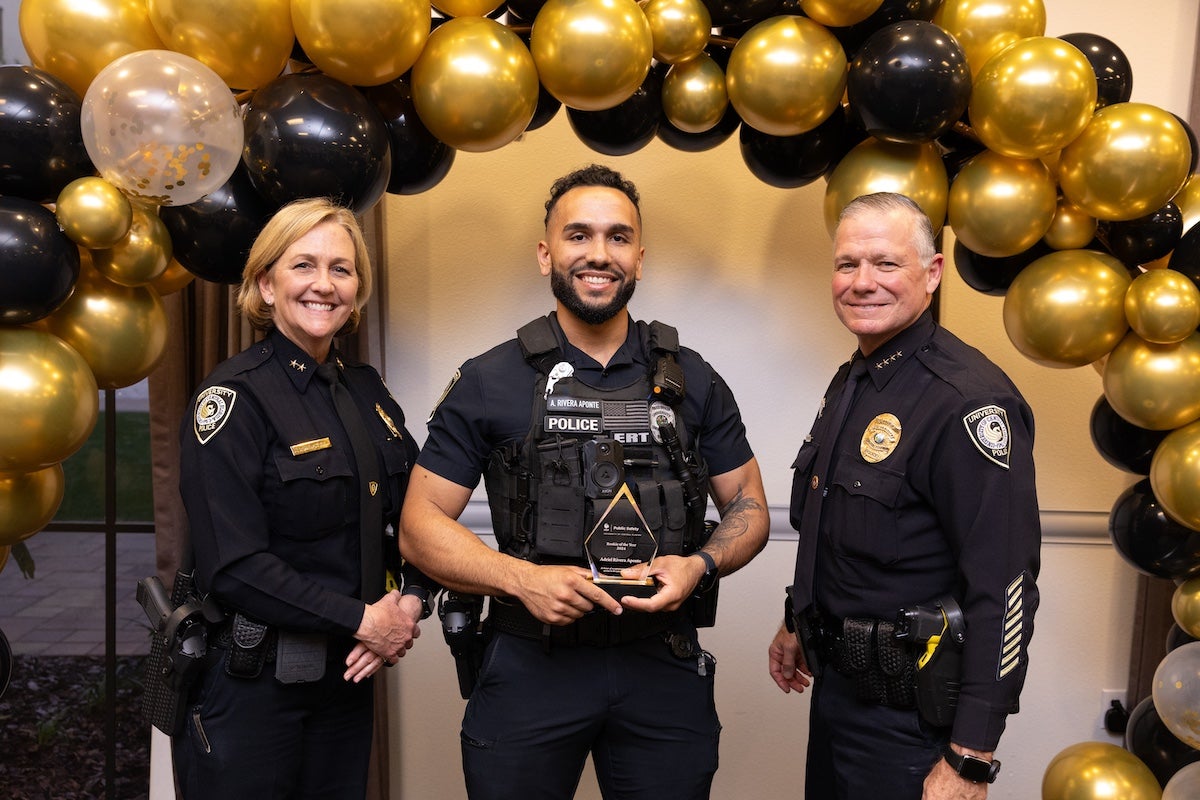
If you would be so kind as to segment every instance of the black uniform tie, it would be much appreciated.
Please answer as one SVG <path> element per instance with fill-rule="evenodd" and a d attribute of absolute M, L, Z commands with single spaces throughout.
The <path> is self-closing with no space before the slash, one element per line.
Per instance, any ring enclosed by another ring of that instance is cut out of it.
<path fill-rule="evenodd" d="M 370 435 L 347 386 L 342 383 L 336 362 L 332 358 L 317 368 L 317 375 L 328 384 L 335 408 L 346 432 L 354 457 L 359 484 L 359 500 L 361 545 L 362 599 L 369 604 L 383 596 L 384 572 L 382 545 L 383 521 L 379 460 Z"/>
<path fill-rule="evenodd" d="M 792 596 L 795 610 L 800 613 L 814 601 L 815 574 L 822 504 L 828 490 L 827 478 L 836 443 L 850 408 L 859 381 L 866 373 L 866 362 L 861 356 L 853 360 L 846 380 L 833 407 L 829 412 L 830 418 L 824 428 L 815 463 L 812 469 L 800 523 L 800 538 Z"/>

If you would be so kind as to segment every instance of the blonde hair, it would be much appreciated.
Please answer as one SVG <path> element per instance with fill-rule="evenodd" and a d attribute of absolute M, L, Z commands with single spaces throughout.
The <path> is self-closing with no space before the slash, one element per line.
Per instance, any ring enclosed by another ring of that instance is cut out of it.
<path fill-rule="evenodd" d="M 327 198 L 311 198 L 294 201 L 280 208 L 266 224 L 253 243 L 245 265 L 236 301 L 239 310 L 247 321 L 257 330 L 266 330 L 274 326 L 273 307 L 266 303 L 259 287 L 259 279 L 270 270 L 292 244 L 322 223 L 333 222 L 340 225 L 350 236 L 355 252 L 355 271 L 358 277 L 358 283 L 353 310 L 347 322 L 336 334 L 341 335 L 354 332 L 359 324 L 362 309 L 370 295 L 373 285 L 372 270 L 364 237 L 353 212 Z"/>

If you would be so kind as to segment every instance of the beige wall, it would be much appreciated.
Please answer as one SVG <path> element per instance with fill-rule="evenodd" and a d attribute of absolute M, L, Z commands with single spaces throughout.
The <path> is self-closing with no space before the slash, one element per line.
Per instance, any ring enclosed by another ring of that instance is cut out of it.
<path fill-rule="evenodd" d="M 798 796 L 807 699 L 782 696 L 765 675 L 765 646 L 778 621 L 781 589 L 787 582 L 796 544 L 785 520 L 791 461 L 829 376 L 854 345 L 832 316 L 828 295 L 828 244 L 821 213 L 823 183 L 785 192 L 757 181 L 741 161 L 736 137 L 706 154 L 681 153 L 656 142 L 630 157 L 606 158 L 579 143 L 561 112 L 551 124 L 494 153 L 460 153 L 446 181 L 426 194 L 386 199 L 387 379 L 421 440 L 425 417 L 458 363 L 513 335 L 516 327 L 552 306 L 534 259 L 546 189 L 553 178 L 592 159 L 612 164 L 637 182 L 644 195 L 646 274 L 631 307 L 637 317 L 667 320 L 725 376 L 739 398 L 776 518 L 769 547 L 745 571 L 723 582 L 720 623 L 703 641 L 718 657 L 718 705 L 725 727 L 715 798 L 781 798 Z M 1040 615 L 1022 713 L 1013 719 L 1000 753 L 1007 767 L 990 796 L 1000 799 L 1039 797 L 1040 774 L 1051 757 L 1068 744 L 1097 737 L 1101 689 L 1125 686 L 1134 574 L 1113 552 L 1104 531 L 1107 510 L 1131 478 L 1106 465 L 1093 450 L 1088 431 L 1089 412 L 1101 389 L 1094 369 L 1054 370 L 1029 363 L 1010 346 L 1000 320 L 1001 299 L 975 294 L 951 273 L 944 286 L 943 319 L 951 329 L 989 354 L 1009 371 L 1034 406 L 1037 423 L 1038 486 L 1043 509 L 1047 513 Z M 1134 99 L 1187 115 L 1197 15 L 1196 0 L 1147 0 L 1136 5 L 1112 0 L 1046 0 L 1049 36 L 1081 31 L 1105 35 L 1124 49 L 1134 68 Z M 431 621 L 416 650 L 389 676 L 399 688 L 393 796 L 419 800 L 463 797 L 457 733 L 463 702 L 457 697 L 452 660 Z M 579 797 L 599 797 L 587 777 Z"/>

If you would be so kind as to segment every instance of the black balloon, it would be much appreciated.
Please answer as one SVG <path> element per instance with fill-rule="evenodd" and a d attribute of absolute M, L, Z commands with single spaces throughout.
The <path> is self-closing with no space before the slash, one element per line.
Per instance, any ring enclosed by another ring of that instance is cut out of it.
<path fill-rule="evenodd" d="M 71 294 L 80 271 L 79 247 L 62 232 L 53 213 L 34 201 L 18 197 L 0 197 L 0 325 L 21 325 L 42 319 L 59 307 Z"/>
<path fill-rule="evenodd" d="M 713 26 L 721 28 L 725 35 L 738 36 L 754 24 L 768 18 L 784 12 L 784 0 L 702 0 L 709 11 Z"/>
<path fill-rule="evenodd" d="M 568 107 L 567 112 L 570 124 L 577 137 L 590 148 L 606 155 L 615 156 L 627 155 L 641 149 L 655 137 L 662 117 L 662 72 L 658 69 L 651 69 L 642 84 L 630 98 L 609 109 L 594 111 L 584 111 Z"/>
<path fill-rule="evenodd" d="M 881 4 L 869 17 L 851 26 L 843 27 L 833 27 L 829 29 L 841 43 L 848 57 L 853 60 L 859 49 L 872 34 L 889 25 L 909 20 L 918 20 L 931 21 L 944 0 L 884 0 Z"/>
<path fill-rule="evenodd" d="M 1157 447 L 1170 431 L 1160 431 L 1150 430 L 1137 426 L 1118 415 L 1103 394 L 1093 406 L 1090 418 L 1090 430 L 1092 441 L 1100 455 L 1111 465 L 1127 472 L 1144 476 L 1149 474 L 1152 457 Z"/>
<path fill-rule="evenodd" d="M 743 121 L 731 104 L 726 109 L 720 121 L 707 131 L 695 133 L 681 130 L 672 123 L 664 116 L 660 123 L 656 134 L 660 140 L 672 148 L 685 152 L 702 152 L 713 148 L 723 143 L 738 129 Z"/>
<path fill-rule="evenodd" d="M 556 116 L 562 105 L 560 101 L 548 92 L 543 85 L 539 85 L 539 94 L 533 117 L 526 127 L 526 132 L 535 130 L 545 125 Z"/>
<path fill-rule="evenodd" d="M 1152 696 L 1140 701 L 1130 714 L 1125 733 L 1125 747 L 1149 768 L 1161 786 L 1165 786 L 1172 776 L 1186 765 L 1200 760 L 1200 752 L 1179 739 L 1168 729 L 1159 716 L 1154 706 Z"/>
<path fill-rule="evenodd" d="M 1096 236 L 1112 254 L 1123 262 L 1127 268 L 1145 264 L 1167 255 L 1173 251 L 1183 234 L 1183 214 L 1174 201 L 1169 203 L 1148 215 L 1135 219 L 1123 221 L 1097 220 Z"/>
<path fill-rule="evenodd" d="M 273 210 L 256 191 L 243 166 L 239 166 L 227 182 L 215 191 L 190 204 L 160 207 L 159 216 L 171 236 L 174 258 L 190 272 L 208 281 L 230 284 L 240 283 L 244 264 L 250 248 Z"/>
<path fill-rule="evenodd" d="M 242 160 L 257 191 L 276 208 L 294 199 L 327 195 L 361 215 L 371 208 L 385 192 L 391 173 L 388 129 L 380 114 L 357 89 L 321 73 L 286 74 L 257 89 L 245 111 L 245 143 Z"/>
<path fill-rule="evenodd" d="M 1189 141 L 1191 156 L 1189 168 L 1189 175 L 1194 174 L 1199 164 L 1200 166 L 1200 144 L 1192 127 L 1186 120 L 1177 114 L 1172 114 L 1184 129 Z"/>
<path fill-rule="evenodd" d="M 1187 644 L 1197 641 L 1197 640 L 1181 628 L 1177 623 L 1173 623 L 1171 627 L 1168 631 L 1165 643 L 1166 652 L 1168 653 L 1181 646 Z"/>
<path fill-rule="evenodd" d="M 419 118 L 414 107 L 408 74 L 387 84 L 370 87 L 363 90 L 365 97 L 383 116 L 390 138 L 391 170 L 386 192 L 394 194 L 411 195 L 425 191 L 435 186 L 447 175 L 455 160 L 456 150 L 433 136 Z"/>
<path fill-rule="evenodd" d="M 860 118 L 867 133 L 880 140 L 904 143 L 928 142 L 948 131 L 967 109 L 971 91 L 971 73 L 962 49 L 955 38 L 933 23 L 921 20 L 910 20 L 889 25 L 872 34 L 859 49 L 850 64 L 847 82 L 847 95 L 851 110 Z"/>
<path fill-rule="evenodd" d="M 842 156 L 847 129 L 845 114 L 838 109 L 816 129 L 798 135 L 781 137 L 764 133 L 744 124 L 739 133 L 741 155 L 745 164 L 755 176 L 767 184 L 780 188 L 793 188 L 805 185 L 820 177 L 833 167 Z"/>
<path fill-rule="evenodd" d="M 953 251 L 954 265 L 960 276 L 972 289 L 991 296 L 1003 296 L 1019 272 L 1035 260 L 1053 251 L 1041 240 L 1028 250 L 1012 256 L 1000 257 L 983 256 L 972 251 L 956 239 Z"/>
<path fill-rule="evenodd" d="M 1091 65 L 1096 76 L 1098 89 L 1097 108 L 1128 101 L 1131 97 L 1133 76 L 1130 63 L 1125 55 L 1115 43 L 1099 35 L 1081 32 L 1068 34 L 1058 37 L 1079 49 Z"/>
<path fill-rule="evenodd" d="M 1169 268 L 1185 275 L 1200 289 L 1200 225 L 1194 224 L 1184 232 L 1174 249 L 1168 261 Z"/>
<path fill-rule="evenodd" d="M 0 194 L 15 196 L 42 203 L 53 202 L 66 185 L 78 178 L 94 175 L 95 169 L 85 148 L 80 127 L 81 99 L 77 93 L 57 77 L 30 66 L 0 65 Z"/>
<path fill-rule="evenodd" d="M 1109 517 L 1109 535 L 1118 554 L 1138 571 L 1149 576 L 1165 578 L 1189 578 L 1200 574 L 1200 533 L 1180 525 L 1169 518 L 1154 496 L 1148 479 L 1143 479 L 1123 492 L 1114 504 Z"/>

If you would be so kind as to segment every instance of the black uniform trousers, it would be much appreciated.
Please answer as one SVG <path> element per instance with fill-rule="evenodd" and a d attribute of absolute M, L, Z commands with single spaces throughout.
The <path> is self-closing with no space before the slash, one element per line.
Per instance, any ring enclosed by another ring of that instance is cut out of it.
<path fill-rule="evenodd" d="M 538 641 L 496 631 L 488 645 L 478 682 L 466 708 L 462 729 L 462 751 L 467 790 L 471 800 L 571 800 L 590 751 L 602 794 L 607 800 L 702 800 L 708 797 L 717 764 L 720 727 L 713 697 L 715 662 L 695 644 L 696 654 L 685 659 L 676 657 L 660 635 L 607 647 L 550 644 L 548 650 Z"/>
<path fill-rule="evenodd" d="M 283 684 L 274 678 L 274 664 L 268 662 L 257 679 L 230 677 L 223 667 L 224 648 L 210 651 L 216 657 L 199 682 L 183 733 L 172 739 L 172 753 L 182 800 L 361 800 L 365 797 L 373 718 L 373 678 L 357 684 L 343 680 L 344 666 L 340 658 L 328 660 L 324 677 L 311 683 Z"/>
<path fill-rule="evenodd" d="M 827 667 L 814 683 L 811 702 L 805 797 L 810 800 L 921 800 L 923 782 L 949 743 L 949 728 L 937 728 L 926 723 L 915 710 L 900 710 L 856 699 L 854 679 Z"/>

